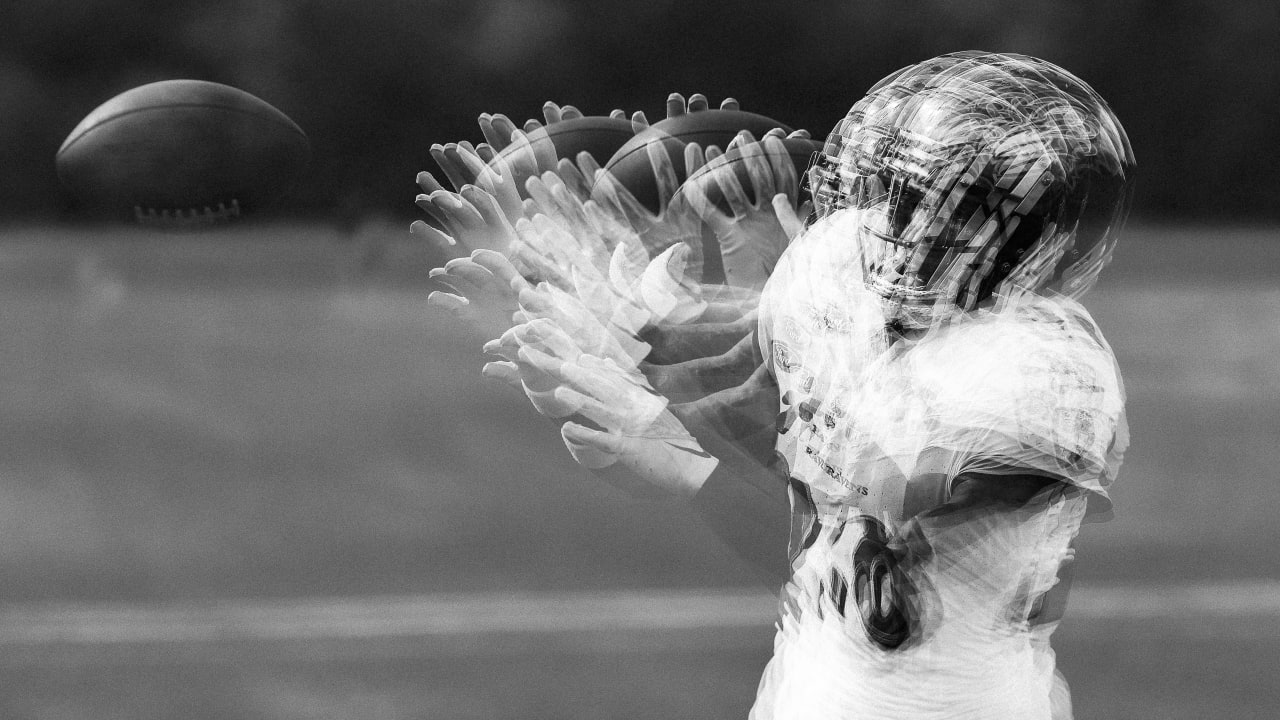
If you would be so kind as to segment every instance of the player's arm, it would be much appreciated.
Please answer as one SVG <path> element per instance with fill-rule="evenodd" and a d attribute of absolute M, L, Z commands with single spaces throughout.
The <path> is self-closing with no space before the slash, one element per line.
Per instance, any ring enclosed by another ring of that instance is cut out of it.
<path fill-rule="evenodd" d="M 785 465 L 774 452 L 777 435 L 774 421 L 778 406 L 778 385 L 766 367 L 760 363 L 742 384 L 716 392 L 693 402 L 670 406 L 671 410 L 705 449 L 720 461 L 715 469 L 703 482 L 693 497 L 693 505 L 702 520 L 737 555 L 748 562 L 762 580 L 773 589 L 779 587 L 788 575 L 787 554 L 790 522 Z"/>
<path fill-rule="evenodd" d="M 650 364 L 665 365 L 723 354 L 751 335 L 757 324 L 757 315 L 753 312 L 732 321 L 723 323 L 705 322 L 684 324 L 651 326 L 640 333 L 640 338 L 652 347 L 646 359 Z"/>
<path fill-rule="evenodd" d="M 1030 473 L 1007 474 L 961 473 L 951 484 L 950 498 L 941 505 L 922 514 L 928 517 L 960 517 L 967 513 L 985 508 L 1011 510 L 1024 507 L 1037 497 L 1046 496 L 1049 489 L 1065 486 L 1059 479 L 1045 475 Z"/>
<path fill-rule="evenodd" d="M 763 360 L 759 352 L 754 332 L 741 337 L 733 347 L 721 354 L 690 359 L 679 363 L 659 364 L 646 361 L 640 363 L 640 369 L 656 390 L 676 402 L 685 402 L 702 398 L 710 394 L 735 387 L 744 382 L 762 365 Z"/>
<path fill-rule="evenodd" d="M 920 513 L 908 523 L 895 546 L 909 563 L 932 554 L 934 550 L 921 528 L 924 523 L 936 527 L 953 527 L 976 519 L 990 512 L 1016 512 L 1034 508 L 1063 492 L 1084 492 L 1058 478 L 1030 472 L 1008 474 L 962 473 L 952 482 L 950 497 L 940 505 Z M 1035 601 L 1029 620 L 1032 625 L 1041 626 L 1057 622 L 1064 616 L 1071 583 L 1073 564 L 1070 556 L 1059 566 L 1057 583 Z"/>
<path fill-rule="evenodd" d="M 788 577 L 789 571 L 787 554 L 790 528 L 790 521 L 785 469 L 780 461 L 762 465 L 741 451 L 726 453 L 719 447 L 721 463 L 704 481 L 693 497 L 692 504 L 702 520 L 733 552 L 748 563 L 759 579 L 772 589 L 778 589 Z M 776 433 L 769 432 L 769 440 L 776 438 Z"/>

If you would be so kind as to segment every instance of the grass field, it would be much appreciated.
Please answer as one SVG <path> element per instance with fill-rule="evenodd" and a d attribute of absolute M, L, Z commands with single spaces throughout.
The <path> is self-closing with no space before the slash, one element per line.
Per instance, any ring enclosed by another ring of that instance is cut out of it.
<path fill-rule="evenodd" d="M 694 592 L 753 588 L 753 576 L 677 503 L 638 503 L 597 485 L 568 460 L 554 431 L 506 389 L 480 380 L 478 339 L 426 310 L 427 271 L 435 262 L 397 226 L 344 235 L 331 230 L 265 227 L 204 236 L 15 227 L 0 234 L 0 506 L 0 712 L 4 718 L 727 718 L 744 716 L 769 649 L 768 621 L 715 628 L 617 628 L 588 633 L 528 630 L 364 639 L 298 637 L 22 644 L 3 640 L 29 612 L 76 608 L 201 608 L 213 604 L 474 594 L 478 599 L 531 593 Z M 1147 588 L 1220 587 L 1228 600 L 1235 583 L 1280 579 L 1280 533 L 1270 510 L 1280 504 L 1280 231 L 1135 230 L 1090 302 L 1126 373 L 1134 444 L 1115 491 L 1117 520 L 1084 529 L 1078 586 Z M 1280 666 L 1280 621 L 1270 612 L 1151 615 L 1104 607 L 1091 616 L 1065 622 L 1057 643 L 1061 665 L 1073 683 L 1078 718 L 1271 717 L 1280 697 L 1273 668 Z"/>

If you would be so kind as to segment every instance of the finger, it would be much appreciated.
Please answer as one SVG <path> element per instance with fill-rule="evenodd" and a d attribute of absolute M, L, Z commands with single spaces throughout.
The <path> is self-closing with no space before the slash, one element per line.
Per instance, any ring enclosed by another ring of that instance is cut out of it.
<path fill-rule="evenodd" d="M 436 193 L 430 195 L 424 194 L 420 194 L 415 197 L 415 204 L 445 228 L 450 230 L 454 230 L 452 219 L 444 209 L 436 204 L 432 198 Z M 446 193 L 449 191 L 439 190 L 438 193 Z"/>
<path fill-rule="evenodd" d="M 769 173 L 772 179 L 771 188 L 763 197 L 770 198 L 779 193 L 786 194 L 793 205 L 796 201 L 799 183 L 794 164 L 782 140 L 778 136 L 767 135 L 761 145 L 769 166 Z M 757 201 L 759 202 L 762 196 L 757 187 Z"/>
<path fill-rule="evenodd" d="M 562 267 L 553 259 L 548 257 L 544 251 L 524 241 L 518 241 L 512 244 L 513 259 L 517 259 L 529 269 L 528 274 L 542 282 L 552 285 L 558 288 L 572 287 L 571 280 L 565 273 Z"/>
<path fill-rule="evenodd" d="M 506 152 L 494 157 L 487 163 L 474 154 L 463 154 L 459 157 L 475 175 L 474 184 L 489 192 L 497 201 L 507 219 L 512 222 L 521 216 L 522 208 L 522 201 L 514 182 L 515 172 L 506 159 Z"/>
<path fill-rule="evenodd" d="M 534 317 L 547 317 L 553 315 L 554 307 L 550 301 L 545 295 L 544 286 L 540 284 L 536 286 L 530 286 L 520 290 L 517 295 L 517 300 L 520 307 Z"/>
<path fill-rule="evenodd" d="M 489 143 L 482 143 L 476 147 L 476 153 L 484 162 L 489 163 L 493 160 L 497 153 Z"/>
<path fill-rule="evenodd" d="M 805 139 L 811 139 L 811 133 L 806 129 L 800 129 L 792 132 L 787 136 L 788 138 Z"/>
<path fill-rule="evenodd" d="M 740 147 L 745 144 L 755 142 L 755 138 L 751 132 L 747 130 L 741 130 L 731 140 L 725 149 L 727 150 L 731 148 Z"/>
<path fill-rule="evenodd" d="M 566 105 L 561 108 L 561 116 L 562 120 L 576 119 L 583 117 L 583 113 L 578 109 L 571 105 Z"/>
<path fill-rule="evenodd" d="M 493 286 L 496 281 L 495 277 L 491 272 L 468 257 L 456 258 L 446 263 L 445 268 L 449 275 L 459 277 L 480 289 Z"/>
<path fill-rule="evenodd" d="M 628 228 L 632 227 L 631 218 L 651 217 L 652 213 L 639 203 L 629 191 L 607 170 L 599 170 L 595 176 L 595 182 L 592 188 L 592 198 L 597 209 L 601 211 L 601 219 L 611 219 Z"/>
<path fill-rule="evenodd" d="M 423 193 L 427 194 L 444 189 L 432 174 L 426 171 L 420 171 L 416 177 L 416 182 Z"/>
<path fill-rule="evenodd" d="M 637 111 L 632 114 L 630 119 L 631 121 L 633 133 L 637 134 L 649 128 L 650 125 L 643 111 Z"/>
<path fill-rule="evenodd" d="M 543 177 L 535 174 L 530 176 L 525 182 L 525 189 L 530 199 L 538 209 L 538 213 L 535 213 L 535 217 L 542 214 L 555 214 L 557 209 L 554 201 Z"/>
<path fill-rule="evenodd" d="M 681 196 L 684 201 L 698 218 L 716 228 L 724 219 L 722 211 L 714 206 L 706 195 L 705 187 L 707 174 L 717 172 L 714 168 L 705 170 L 699 181 L 685 183 L 681 189 Z"/>
<path fill-rule="evenodd" d="M 492 115 L 486 112 L 481 112 L 477 119 L 477 123 L 486 142 L 492 145 L 501 142 L 501 138 L 493 134 L 492 119 Z"/>
<path fill-rule="evenodd" d="M 486 342 L 482 347 L 482 352 L 489 355 L 501 356 L 504 360 L 515 363 L 518 359 L 518 353 L 521 346 L 516 336 L 516 328 L 521 327 L 518 325 L 508 329 L 498 338 Z"/>
<path fill-rule="evenodd" d="M 556 173 L 561 179 L 567 189 L 580 200 L 590 199 L 590 186 L 579 166 L 567 158 L 562 158 L 557 162 Z M 579 155 L 586 155 L 590 159 L 590 154 L 583 150 Z"/>
<path fill-rule="evenodd" d="M 750 211 L 751 207 L 741 183 L 732 165 L 725 161 L 717 161 L 717 163 L 707 165 L 714 181 L 721 191 L 729 208 L 730 213 L 735 217 L 745 217 Z"/>
<path fill-rule="evenodd" d="M 673 92 L 668 97 L 666 103 L 666 118 L 672 118 L 679 117 L 685 114 L 687 105 L 685 98 L 679 93 Z"/>
<path fill-rule="evenodd" d="M 553 124 L 561 121 L 562 117 L 562 110 L 559 105 L 551 101 L 548 101 L 543 104 L 542 109 L 544 118 L 547 125 Z"/>
<path fill-rule="evenodd" d="M 482 367 L 481 372 L 483 376 L 488 378 L 502 381 L 519 389 L 522 387 L 518 369 L 514 362 L 504 361 L 495 361 L 487 363 Z"/>
<path fill-rule="evenodd" d="M 709 162 L 723 155 L 725 151 L 717 146 L 713 145 L 708 145 L 705 149 L 704 153 L 706 162 Z"/>
<path fill-rule="evenodd" d="M 457 314 L 464 310 L 470 304 L 465 298 L 455 294 L 439 291 L 433 291 L 428 296 L 427 301 L 429 306 L 441 309 Z"/>
<path fill-rule="evenodd" d="M 520 129 L 524 132 L 529 133 L 534 132 L 542 127 L 542 123 L 541 123 L 535 119 L 527 119 Z"/>
<path fill-rule="evenodd" d="M 532 221 L 521 221 L 519 257 L 537 270 L 538 276 L 559 288 L 568 290 L 572 289 L 572 282 L 568 274 L 570 266 L 574 260 L 572 251 L 577 249 L 575 241 L 563 231 L 562 227 L 542 214 L 537 214 Z"/>
<path fill-rule="evenodd" d="M 603 170 L 595 157 L 586 151 L 581 151 L 575 159 L 579 170 L 583 177 L 584 181 L 589 185 L 593 182 L 598 171 Z"/>
<path fill-rule="evenodd" d="M 563 374 L 566 367 L 573 364 L 561 360 L 531 346 L 525 345 L 519 347 L 516 356 L 517 362 L 531 370 L 541 374 L 550 381 L 558 385 L 562 383 L 565 379 Z"/>
<path fill-rule="evenodd" d="M 578 234 L 584 233 L 591 224 L 585 213 L 582 201 L 576 192 L 572 191 L 562 177 L 551 172 L 546 172 L 543 177 L 545 182 L 551 193 L 552 197 L 563 216 L 568 219 L 572 227 L 577 228 Z M 570 174 L 570 179 L 577 175 L 575 167 Z M 585 238 L 575 237 L 581 245 Z"/>
<path fill-rule="evenodd" d="M 453 294 L 468 299 L 469 305 L 469 298 L 479 294 L 477 287 L 464 277 L 448 273 L 442 268 L 435 268 L 430 271 L 429 279 L 437 285 L 444 287 Z"/>
<path fill-rule="evenodd" d="M 610 111 L 609 117 L 613 119 L 619 119 L 623 120 L 628 119 L 624 110 L 618 109 L 614 109 Z"/>
<path fill-rule="evenodd" d="M 737 136 L 742 139 L 740 149 L 742 161 L 746 169 L 755 199 L 755 205 L 762 208 L 777 192 L 783 192 L 775 187 L 774 167 L 771 162 L 770 158 L 766 156 L 765 146 L 754 141 L 750 134 L 744 131 Z"/>
<path fill-rule="evenodd" d="M 464 184 L 474 183 L 481 172 L 488 169 L 487 164 L 478 156 L 474 147 L 468 142 L 463 141 L 455 143 L 449 143 L 444 146 L 445 156 L 452 159 L 458 169 L 457 171 L 465 180 Z"/>
<path fill-rule="evenodd" d="M 686 177 L 690 177 L 702 167 L 706 164 L 705 152 L 700 144 L 692 141 L 684 146 L 684 160 L 686 172 Z"/>
<path fill-rule="evenodd" d="M 521 346 L 532 346 L 564 361 L 574 361 L 582 355 L 582 349 L 553 321 L 546 318 L 538 318 L 520 327 L 514 335 Z"/>
<path fill-rule="evenodd" d="M 442 211 L 448 223 L 462 228 L 473 229 L 483 226 L 483 219 L 478 210 L 458 194 L 442 190 L 427 196 L 430 204 Z"/>
<path fill-rule="evenodd" d="M 496 229 L 503 228 L 509 228 L 510 226 L 497 201 L 490 193 L 474 185 L 463 186 L 461 193 L 463 199 L 467 201 L 476 212 L 485 226 Z"/>
<path fill-rule="evenodd" d="M 523 278 L 509 260 L 503 255 L 494 251 L 482 249 L 473 252 L 470 257 L 478 264 L 490 271 L 499 281 L 504 282 L 516 293 L 532 289 L 527 280 Z"/>
<path fill-rule="evenodd" d="M 793 206 L 791 198 L 786 194 L 780 194 L 774 196 L 771 201 L 777 219 L 788 239 L 794 239 L 803 227 L 803 218 L 798 214 Z"/>
<path fill-rule="evenodd" d="M 509 165 L 510 173 L 503 170 L 498 171 L 505 177 L 514 178 L 522 178 L 538 174 L 538 162 L 535 149 L 527 133 L 520 130 L 513 130 L 510 135 L 508 149 L 504 152 L 503 157 Z"/>
<path fill-rule="evenodd" d="M 433 247 L 441 250 L 452 257 L 462 249 L 457 247 L 456 241 L 450 236 L 433 227 L 421 220 L 415 220 L 410 227 L 410 233 L 414 236 L 425 241 Z"/>
<path fill-rule="evenodd" d="M 689 112 L 698 112 L 707 110 L 709 107 L 709 102 L 706 96 L 700 93 L 696 93 L 689 97 L 687 108 Z"/>
<path fill-rule="evenodd" d="M 466 182 L 463 178 L 453 159 L 446 153 L 445 146 L 437 143 L 432 145 L 430 149 L 430 154 L 455 189 L 460 187 Z"/>
<path fill-rule="evenodd" d="M 460 152 L 458 143 L 449 143 L 443 146 L 441 154 L 445 161 L 445 171 L 455 189 L 475 180 L 475 170 L 468 167 L 463 158 L 467 154 Z"/>
<path fill-rule="evenodd" d="M 536 141 L 525 135 L 532 152 L 532 156 L 535 160 L 536 168 L 535 172 L 541 172 L 554 169 L 558 158 L 557 152 L 553 143 L 548 136 L 542 135 Z"/>
<path fill-rule="evenodd" d="M 514 122 L 504 114 L 492 114 L 490 118 L 489 128 L 485 132 L 482 124 L 482 130 L 488 144 L 494 148 L 495 152 L 500 152 L 506 148 L 510 141 L 511 132 L 516 129 Z"/>
<path fill-rule="evenodd" d="M 663 138 L 654 138 L 645 143 L 645 149 L 651 164 L 655 181 L 657 186 L 660 212 L 665 209 L 670 199 L 674 195 L 680 184 L 673 162 Z"/>
<path fill-rule="evenodd" d="M 561 428 L 562 439 L 574 460 L 584 467 L 597 470 L 608 467 L 617 462 L 618 449 L 614 437 L 572 422 L 567 422 Z"/>
<path fill-rule="evenodd" d="M 720 109 L 725 110 L 736 111 L 740 110 L 739 102 L 735 99 L 727 96 L 720 104 Z"/>

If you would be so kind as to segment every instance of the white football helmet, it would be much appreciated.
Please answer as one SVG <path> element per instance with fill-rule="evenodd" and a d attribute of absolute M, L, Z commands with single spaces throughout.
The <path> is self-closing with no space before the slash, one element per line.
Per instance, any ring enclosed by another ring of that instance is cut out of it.
<path fill-rule="evenodd" d="M 808 173 L 818 219 L 843 211 L 858 212 L 857 232 L 866 286 L 884 301 L 887 321 L 909 328 L 923 328 L 978 306 L 989 298 L 1049 290 L 1077 298 L 1091 287 L 1112 251 L 1127 210 L 1135 159 L 1125 131 L 1103 99 L 1079 78 L 1048 62 L 1020 55 L 965 52 L 945 55 L 898 71 L 875 85 L 835 128 Z"/>

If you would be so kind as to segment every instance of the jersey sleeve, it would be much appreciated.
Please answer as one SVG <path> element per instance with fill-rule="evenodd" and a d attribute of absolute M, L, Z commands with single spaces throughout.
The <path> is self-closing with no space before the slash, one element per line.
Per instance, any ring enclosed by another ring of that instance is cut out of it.
<path fill-rule="evenodd" d="M 1088 314 L 1071 300 L 1040 299 L 1033 308 L 1020 308 L 1016 318 L 995 318 L 968 328 L 964 342 L 943 343 L 935 350 L 946 354 L 946 362 L 932 365 L 951 369 L 947 376 L 934 377 L 928 385 L 933 396 L 930 443 L 951 455 L 950 478 L 966 473 L 999 474 L 1043 474 L 1082 488 L 1095 496 L 1093 506 L 1104 511 L 1110 505 L 1106 490 L 1115 478 L 1128 441 L 1123 384 L 1112 352 Z"/>

